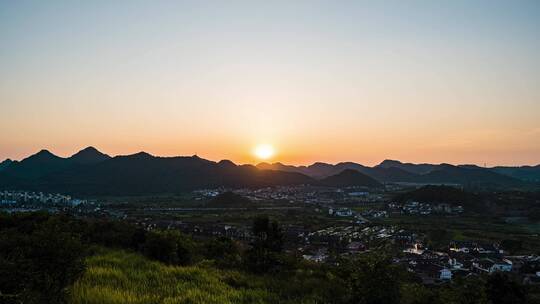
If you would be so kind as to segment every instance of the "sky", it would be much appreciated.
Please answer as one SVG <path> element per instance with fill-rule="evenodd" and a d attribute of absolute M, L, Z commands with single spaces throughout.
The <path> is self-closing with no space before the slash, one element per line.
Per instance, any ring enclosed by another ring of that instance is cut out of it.
<path fill-rule="evenodd" d="M 68 156 L 87 146 L 93 146 L 110 155 L 129 154 L 143 151 L 162 156 L 195 155 L 214 160 L 229 159 L 238 163 L 260 162 L 252 152 L 260 144 L 272 145 L 275 155 L 268 160 L 294 164 L 351 161 L 372 165 L 388 158 L 411 162 L 501 165 L 539 164 L 540 157 L 540 1 L 315 1 L 0 1 L 0 158 L 21 159 L 44 148 L 60 156 Z"/>

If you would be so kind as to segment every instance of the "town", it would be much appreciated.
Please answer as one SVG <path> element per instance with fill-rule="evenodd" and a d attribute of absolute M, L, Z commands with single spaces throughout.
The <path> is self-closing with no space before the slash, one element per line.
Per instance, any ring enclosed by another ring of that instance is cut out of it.
<path fill-rule="evenodd" d="M 225 237 L 248 244 L 253 240 L 250 218 L 258 214 L 267 214 L 279 220 L 285 241 L 284 248 L 287 252 L 299 254 L 307 261 L 333 264 L 340 258 L 384 250 L 393 254 L 392 262 L 414 273 L 425 285 L 444 284 L 460 277 L 476 276 L 485 273 L 504 272 L 510 274 L 524 284 L 540 284 L 540 258 L 535 251 L 525 252 L 521 248 L 505 247 L 513 242 L 503 239 L 486 240 L 472 239 L 462 240 L 450 239 L 445 243 L 437 243 L 428 232 L 409 225 L 400 225 L 400 220 L 409 219 L 459 219 L 467 214 L 467 209 L 461 204 L 452 204 L 437 202 L 422 202 L 411 200 L 400 202 L 394 200 L 396 191 L 403 191 L 402 187 L 393 186 L 388 189 L 374 191 L 362 188 L 341 188 L 302 186 L 232 189 L 222 188 L 197 190 L 184 195 L 182 199 L 192 203 L 150 202 L 146 203 L 75 198 L 69 195 L 24 191 L 0 191 L 0 209 L 5 212 L 45 211 L 52 213 L 65 213 L 80 217 L 103 218 L 125 221 L 150 231 L 157 229 L 176 229 L 197 238 L 208 238 Z M 221 204 L 215 203 L 216 199 L 226 194 L 233 194 L 251 203 L 236 204 L 234 197 Z"/>

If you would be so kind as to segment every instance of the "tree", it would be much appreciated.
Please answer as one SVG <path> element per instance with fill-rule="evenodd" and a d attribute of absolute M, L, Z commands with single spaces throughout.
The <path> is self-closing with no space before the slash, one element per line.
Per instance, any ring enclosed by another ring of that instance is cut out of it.
<path fill-rule="evenodd" d="M 499 272 L 492 274 L 487 280 L 486 285 L 487 294 L 488 298 L 492 304 L 515 304 L 526 303 L 526 294 L 522 286 L 521 286 L 516 282 L 511 280 L 506 274 Z"/>
<path fill-rule="evenodd" d="M 204 247 L 204 252 L 205 258 L 211 259 L 216 261 L 219 266 L 226 267 L 233 267 L 237 266 L 241 261 L 240 249 L 237 243 L 229 238 L 223 237 L 219 237 L 221 238 L 213 239 L 206 243 Z"/>
<path fill-rule="evenodd" d="M 166 263 L 170 264 L 174 264 L 178 262 L 177 253 L 177 247 L 176 240 L 166 233 L 162 232 L 151 232 L 146 235 L 146 239 L 143 245 L 143 252 L 147 257 Z"/>
<path fill-rule="evenodd" d="M 84 240 L 91 243 L 95 243 L 103 245 L 107 247 L 115 247 L 137 249 L 144 240 L 144 236 L 141 236 L 141 230 L 132 225 L 120 221 L 100 220 L 94 220 L 92 221 L 88 221 L 83 234 Z"/>
<path fill-rule="evenodd" d="M 283 234 L 277 222 L 270 222 L 269 217 L 259 217 L 254 220 L 252 231 L 253 231 L 254 239 L 250 250 L 248 250 L 246 259 L 248 268 L 252 271 L 260 273 L 267 272 L 279 265 L 279 254 L 281 253 L 283 245 Z"/>
<path fill-rule="evenodd" d="M 437 293 L 429 288 L 428 288 L 423 285 L 415 283 L 408 284 L 403 284 L 400 291 L 401 297 L 400 304 L 433 304 L 438 303 Z"/>
<path fill-rule="evenodd" d="M 485 285 L 485 279 L 482 277 L 471 276 L 473 277 L 461 278 L 457 278 L 449 285 L 439 291 L 439 303 L 458 304 L 487 304 L 488 302 Z"/>
<path fill-rule="evenodd" d="M 44 220 L 42 216 L 25 215 L 16 217 L 22 220 L 14 226 L 0 231 L 0 302 L 29 303 L 65 303 L 67 287 L 74 283 L 77 278 L 84 272 L 84 266 L 83 260 L 85 253 L 85 247 L 80 243 L 78 235 L 71 232 L 69 219 L 57 216 L 51 216 Z"/>
<path fill-rule="evenodd" d="M 259 245 L 269 249 L 274 252 L 281 252 L 283 244 L 283 234 L 281 229 L 276 221 L 270 222 L 269 217 L 259 217 L 254 220 L 253 227 L 253 233 L 255 237 L 255 242 Z"/>
<path fill-rule="evenodd" d="M 175 230 L 171 230 L 167 231 L 155 231 L 147 233 L 145 242 L 142 247 L 142 251 L 147 257 L 158 260 L 165 263 L 172 264 L 188 265 L 192 263 L 194 259 L 194 244 L 192 240 Z"/>
<path fill-rule="evenodd" d="M 189 237 L 176 230 L 168 231 L 168 232 L 171 237 L 175 239 L 176 245 L 177 263 L 181 265 L 188 265 L 194 262 L 199 259 L 196 248 L 197 244 Z"/>
<path fill-rule="evenodd" d="M 369 254 L 352 260 L 342 261 L 342 265 L 339 270 L 341 275 L 346 283 L 348 288 L 348 298 L 346 303 L 354 303 L 375 304 L 384 303 L 391 304 L 400 302 L 400 281 L 401 273 L 397 266 L 394 266 L 389 258 L 382 255 Z"/>

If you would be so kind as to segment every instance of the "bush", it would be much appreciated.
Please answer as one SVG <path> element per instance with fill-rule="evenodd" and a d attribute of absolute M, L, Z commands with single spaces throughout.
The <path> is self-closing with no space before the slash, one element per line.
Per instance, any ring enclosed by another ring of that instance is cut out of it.
<path fill-rule="evenodd" d="M 63 217 L 49 217 L 41 214 L 35 215 L 15 215 L 14 220 L 10 225 L 2 225 L 3 230 L 0 231 L 0 302 L 35 303 L 65 303 L 66 297 L 66 287 L 70 286 L 83 272 L 84 268 L 83 260 L 85 248 L 81 243 L 78 236 L 71 232 L 70 222 Z"/>
<path fill-rule="evenodd" d="M 145 242 L 142 246 L 142 251 L 147 257 L 166 263 L 171 264 L 188 265 L 192 263 L 196 260 L 195 245 L 193 241 L 188 237 L 175 230 L 169 230 L 167 231 L 154 231 L 146 234 L 146 238 Z"/>

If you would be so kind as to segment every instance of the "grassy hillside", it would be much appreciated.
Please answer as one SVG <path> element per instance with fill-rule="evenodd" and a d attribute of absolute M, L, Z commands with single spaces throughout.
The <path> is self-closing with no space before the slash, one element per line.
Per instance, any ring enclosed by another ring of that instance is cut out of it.
<path fill-rule="evenodd" d="M 77 281 L 73 287 L 71 298 L 72 304 L 153 303 L 276 303 L 280 302 L 276 295 L 258 286 L 257 282 L 238 272 L 217 270 L 210 267 L 193 266 L 187 267 L 170 266 L 149 260 L 140 255 L 123 251 L 116 251 L 108 250 L 87 258 L 87 270 L 81 279 Z M 231 287 L 237 281 L 251 281 L 253 286 Z"/>

